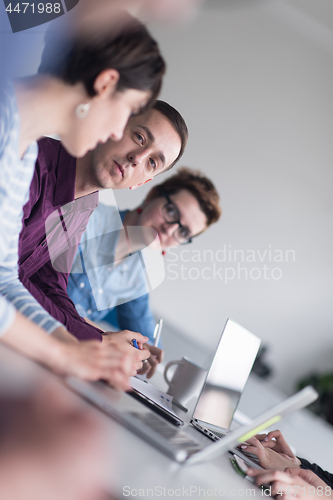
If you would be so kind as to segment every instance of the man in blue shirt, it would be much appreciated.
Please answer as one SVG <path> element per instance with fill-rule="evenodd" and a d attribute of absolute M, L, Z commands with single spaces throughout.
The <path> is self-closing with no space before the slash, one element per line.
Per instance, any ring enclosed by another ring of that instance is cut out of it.
<path fill-rule="evenodd" d="M 118 212 L 118 208 L 100 204 L 91 216 L 75 257 L 72 271 L 69 277 L 67 291 L 81 316 L 93 322 L 105 320 L 122 329 L 138 331 L 153 341 L 155 322 L 148 303 L 148 292 L 158 286 L 164 278 L 164 274 L 159 276 L 159 267 L 163 265 L 163 254 L 167 248 L 191 243 L 194 237 L 202 233 L 220 217 L 219 196 L 213 183 L 200 172 L 182 167 L 178 172 L 153 188 L 137 209 Z"/>

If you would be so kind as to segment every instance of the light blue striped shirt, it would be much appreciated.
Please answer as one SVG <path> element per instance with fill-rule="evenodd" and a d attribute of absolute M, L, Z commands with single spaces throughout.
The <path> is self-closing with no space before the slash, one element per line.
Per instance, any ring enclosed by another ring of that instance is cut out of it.
<path fill-rule="evenodd" d="M 14 319 L 16 309 L 50 333 L 62 325 L 51 317 L 32 296 L 19 280 L 18 275 L 18 245 L 19 237 L 22 227 L 23 208 L 29 197 L 29 190 L 38 153 L 37 143 L 31 143 L 21 161 L 19 154 L 19 145 L 20 123 L 13 85 L 8 83 L 4 88 L 0 89 L 0 335 L 4 333 L 11 325 Z"/>

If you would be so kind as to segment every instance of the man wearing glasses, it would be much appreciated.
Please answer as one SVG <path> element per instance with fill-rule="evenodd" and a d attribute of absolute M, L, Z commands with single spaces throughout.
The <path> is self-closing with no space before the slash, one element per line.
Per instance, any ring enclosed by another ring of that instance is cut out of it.
<path fill-rule="evenodd" d="M 78 312 L 89 321 L 96 322 L 105 320 L 122 329 L 137 331 L 146 336 L 152 341 L 155 324 L 149 305 L 145 273 L 141 263 L 142 259 L 139 251 L 135 252 L 134 244 L 130 244 L 125 234 L 128 226 L 128 234 L 133 234 L 133 228 L 141 228 L 143 235 L 142 240 L 149 240 L 149 230 L 154 230 L 154 235 L 158 236 L 149 247 L 161 252 L 168 248 L 191 243 L 193 238 L 205 231 L 210 225 L 218 220 L 220 216 L 219 196 L 212 182 L 199 172 L 186 168 L 180 168 L 177 173 L 152 189 L 139 207 L 134 210 L 119 212 L 125 231 L 116 231 L 119 227 L 119 213 L 116 207 L 100 205 L 94 212 L 90 219 L 74 261 L 73 270 L 69 277 L 67 292 L 74 303 Z M 83 260 L 88 270 L 84 273 L 75 273 Z M 109 236 L 104 242 L 98 238 L 101 234 Z"/>

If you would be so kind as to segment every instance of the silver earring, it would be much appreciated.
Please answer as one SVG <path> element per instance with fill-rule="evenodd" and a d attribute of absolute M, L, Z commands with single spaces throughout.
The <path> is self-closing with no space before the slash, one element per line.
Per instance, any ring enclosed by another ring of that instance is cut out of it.
<path fill-rule="evenodd" d="M 87 116 L 88 115 L 91 104 L 90 102 L 87 103 L 78 105 L 76 109 L 76 114 L 78 118 L 83 118 Z"/>

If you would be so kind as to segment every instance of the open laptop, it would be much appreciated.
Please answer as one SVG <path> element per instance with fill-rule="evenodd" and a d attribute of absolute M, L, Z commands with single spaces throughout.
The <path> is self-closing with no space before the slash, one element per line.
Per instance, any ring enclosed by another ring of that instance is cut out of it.
<path fill-rule="evenodd" d="M 194 426 L 203 432 L 205 428 L 216 431 L 216 435 L 220 437 L 226 433 L 230 426 L 236 409 L 258 352 L 261 340 L 253 334 L 229 318 L 224 327 L 215 352 L 214 357 L 202 388 L 201 393 L 197 395 L 197 401 L 191 403 L 192 413 L 187 421 L 191 420 Z M 147 398 L 152 403 L 151 407 L 157 409 L 158 401 L 150 399 L 152 385 L 133 379 L 135 392 L 131 394 L 147 404 Z M 165 405 L 161 404 L 161 414 L 166 411 Z M 165 418 L 169 419 L 169 415 L 165 413 Z M 173 416 L 182 422 L 180 418 L 175 415 Z M 212 436 L 211 432 L 206 434 Z M 193 405 L 196 410 L 193 412 Z M 199 425 L 200 420 L 202 425 Z"/>
<path fill-rule="evenodd" d="M 261 340 L 253 334 L 229 318 L 226 323 L 210 369 L 193 413 L 191 423 L 199 430 L 213 438 L 212 434 L 218 438 L 228 433 L 236 409 L 249 376 L 260 346 Z"/>
<path fill-rule="evenodd" d="M 213 440 L 218 440 L 228 434 L 233 418 L 258 352 L 261 342 L 259 338 L 230 318 L 228 318 L 224 327 L 211 365 L 204 384 L 196 402 L 189 422 L 198 430 Z M 150 397 L 150 384 L 136 382 L 133 395 L 144 403 L 152 408 L 170 421 L 174 421 L 174 426 L 184 422 L 174 413 L 173 418 L 167 413 L 164 406 L 160 410 L 156 405 L 156 400 L 152 401 Z M 250 458 L 257 459 L 254 455 L 238 450 L 233 451 L 243 458 Z"/>
<path fill-rule="evenodd" d="M 200 432 L 191 424 L 186 424 L 180 428 L 170 423 L 149 408 L 125 393 L 119 394 L 102 382 L 90 383 L 71 377 L 66 380 L 70 387 L 119 422 L 176 461 L 182 463 L 195 463 L 216 458 L 230 449 L 269 426 L 279 421 L 282 417 L 307 405 L 314 401 L 319 396 L 312 387 L 305 388 L 299 393 L 260 415 L 250 424 L 238 428 L 220 440 L 212 442 L 211 437 Z M 209 377 L 197 403 L 193 417 L 193 423 L 203 426 L 207 423 L 208 432 L 212 430 L 228 429 L 227 419 L 231 419 L 251 369 L 260 343 L 259 339 L 229 318 L 225 327 L 209 373 Z M 220 375 L 219 366 L 226 354 L 225 350 L 230 353 L 227 341 L 225 347 L 221 340 L 229 338 L 229 330 L 231 338 L 236 337 L 238 332 L 242 332 L 244 336 L 254 341 L 255 348 L 252 352 L 252 362 L 243 359 L 241 352 L 247 350 L 242 348 L 241 337 L 233 348 L 239 354 L 233 360 L 238 366 L 238 360 L 242 361 L 246 366 L 239 365 L 246 376 L 242 372 L 242 382 L 238 382 L 238 372 L 236 375 L 237 381 L 232 385 L 228 378 L 225 381 L 225 393 L 229 397 L 228 410 L 223 420 L 216 421 L 212 411 L 206 416 L 200 401 L 206 398 L 206 386 L 210 392 L 211 388 L 216 389 L 216 376 Z"/>

